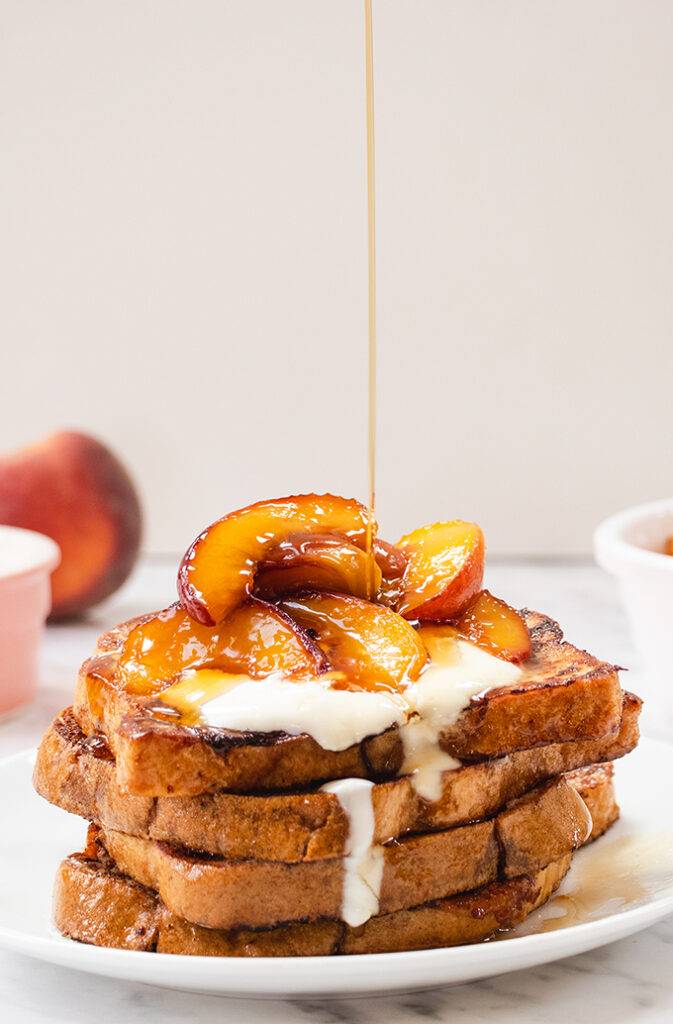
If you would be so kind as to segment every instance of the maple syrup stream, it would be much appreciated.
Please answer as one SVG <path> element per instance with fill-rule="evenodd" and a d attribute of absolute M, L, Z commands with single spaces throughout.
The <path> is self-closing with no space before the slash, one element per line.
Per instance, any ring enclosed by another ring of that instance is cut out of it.
<path fill-rule="evenodd" d="M 365 73 L 366 129 L 367 196 L 368 218 L 368 490 L 369 514 L 367 527 L 366 548 L 370 561 L 368 596 L 374 598 L 374 577 L 373 528 L 375 509 L 376 481 L 376 381 L 377 361 L 376 338 L 376 255 L 375 232 L 375 157 L 373 45 L 372 0 L 364 0 L 365 30 Z"/>

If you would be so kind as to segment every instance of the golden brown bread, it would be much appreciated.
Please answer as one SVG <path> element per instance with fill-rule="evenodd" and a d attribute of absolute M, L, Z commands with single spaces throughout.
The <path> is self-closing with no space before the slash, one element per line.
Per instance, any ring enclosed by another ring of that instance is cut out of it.
<path fill-rule="evenodd" d="M 395 913 L 381 915 L 354 929 L 334 919 L 284 925 L 269 929 L 224 931 L 191 924 L 170 912 L 153 891 L 125 877 L 104 850 L 95 842 L 88 845 L 86 852 L 66 858 L 59 867 L 54 891 L 54 920 L 61 933 L 83 942 L 103 946 L 177 954 L 217 956 L 299 956 L 368 953 L 428 948 L 477 942 L 515 926 L 550 897 L 566 873 L 572 860 L 570 853 L 533 874 L 496 882 L 474 891 Z M 593 818 L 592 839 L 603 833 L 619 815 L 614 796 L 611 765 L 579 770 L 571 775 L 572 785 L 582 797 Z"/>
<path fill-rule="evenodd" d="M 580 795 L 560 776 L 518 799 L 493 819 L 448 830 L 394 840 L 383 847 L 383 874 L 380 895 L 380 914 L 386 914 L 484 886 L 493 881 L 531 874 L 571 852 L 587 839 L 592 829 L 591 817 Z M 217 929 L 270 927 L 283 923 L 340 917 L 345 863 L 341 857 L 288 864 L 275 861 L 221 859 L 185 851 L 165 843 L 134 837 L 114 830 L 92 826 L 91 840 L 101 844 L 121 873 L 157 892 L 167 909 L 190 922 Z"/>
<path fill-rule="evenodd" d="M 613 824 L 618 820 L 620 813 L 614 790 L 614 770 L 612 764 L 595 764 L 566 773 L 565 779 L 580 793 L 592 816 L 592 829 L 588 842 L 593 841 L 601 836 Z"/>
<path fill-rule="evenodd" d="M 285 925 L 269 929 L 226 931 L 204 928 L 187 922 L 168 911 L 154 892 L 122 875 L 109 858 L 101 860 L 96 846 L 89 846 L 86 852 L 66 858 L 59 868 L 54 891 L 54 920 L 61 933 L 80 941 L 101 946 L 177 954 L 219 956 L 303 956 L 384 952 L 474 943 L 515 926 L 551 896 L 570 866 L 570 854 L 533 874 L 497 882 L 473 892 L 371 919 L 364 925 L 354 929 L 334 920 Z M 592 839 L 603 833 L 617 817 L 611 765 L 574 771 L 570 778 L 593 816 Z"/>
<path fill-rule="evenodd" d="M 529 877 L 525 876 L 494 884 L 468 894 L 456 896 L 414 909 L 372 918 L 365 924 L 355 929 L 333 920 L 286 925 L 271 929 L 227 931 L 205 928 L 188 923 L 166 909 L 154 893 L 97 860 L 76 853 L 65 859 L 59 867 L 54 894 L 54 920 L 59 930 L 68 937 L 93 945 L 176 954 L 211 956 L 307 956 L 399 951 L 478 942 L 501 930 L 512 928 L 548 900 L 570 867 L 571 854 Z"/>
<path fill-rule="evenodd" d="M 197 727 L 187 727 L 156 716 L 156 701 L 128 694 L 116 687 L 115 668 L 124 626 L 100 638 L 98 655 L 84 664 L 79 677 L 74 712 L 85 734 L 104 732 L 114 753 L 119 787 L 137 796 L 194 795 L 224 789 L 241 792 L 291 789 L 330 779 L 358 776 L 380 780 L 398 775 L 402 762 L 402 745 L 397 729 L 391 729 L 342 751 L 326 751 L 307 735 L 291 736 L 280 733 L 247 733 Z M 560 627 L 540 614 L 526 611 L 534 649 L 520 680 L 513 686 L 492 690 L 473 700 L 454 725 L 444 731 L 441 743 L 446 751 L 463 761 L 476 761 L 551 743 L 606 737 L 618 732 L 623 698 L 616 668 L 562 641 Z"/>
<path fill-rule="evenodd" d="M 149 797 L 124 794 L 119 786 L 110 749 L 100 736 L 86 737 L 69 709 L 57 716 L 38 749 L 34 775 L 35 788 L 44 798 L 70 812 L 119 831 L 225 857 L 297 862 L 342 856 L 348 829 L 347 819 L 335 795 L 315 790 L 296 794 L 239 795 L 223 792 L 181 797 Z M 407 777 L 378 784 L 372 794 L 375 816 L 374 842 L 381 843 L 406 833 L 445 829 L 492 816 L 507 803 L 550 778 L 588 764 L 619 758 L 637 746 L 640 700 L 625 693 L 619 733 L 606 738 L 551 744 L 463 767 L 444 775 L 442 797 L 434 803 L 419 799 Z"/>

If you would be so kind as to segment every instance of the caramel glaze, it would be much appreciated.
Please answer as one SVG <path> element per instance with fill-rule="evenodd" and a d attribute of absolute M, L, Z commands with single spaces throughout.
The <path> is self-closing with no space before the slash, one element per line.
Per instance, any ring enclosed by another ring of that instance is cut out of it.
<path fill-rule="evenodd" d="M 99 760 L 114 761 L 114 755 L 107 742 L 106 738 L 101 734 L 94 734 L 86 739 L 81 753 L 87 753 L 92 755 Z"/>
<path fill-rule="evenodd" d="M 408 561 L 407 557 L 401 549 L 377 537 L 374 541 L 374 549 L 376 561 L 382 573 L 382 583 L 376 598 L 378 602 L 392 608 L 396 607 L 401 597 L 403 590 L 403 580 Z"/>
<path fill-rule="evenodd" d="M 673 828 L 659 832 L 633 836 L 624 836 L 585 853 L 577 862 L 569 891 L 557 895 L 548 906 L 548 911 L 557 911 L 553 916 L 545 916 L 535 931 L 547 932 L 561 929 L 602 917 L 613 908 L 620 911 L 640 905 L 657 894 L 669 891 L 673 885 Z"/>
<path fill-rule="evenodd" d="M 94 725 L 98 728 L 102 728 L 105 721 L 105 708 L 108 694 L 116 688 L 116 669 L 118 658 L 116 653 L 103 653 L 94 656 L 85 662 L 81 670 L 85 677 L 87 699 L 90 712 Z"/>
<path fill-rule="evenodd" d="M 74 746 L 77 757 L 84 755 L 91 755 L 100 760 L 114 761 L 114 755 L 110 748 L 106 739 L 102 734 L 96 733 L 90 736 L 83 735 L 78 724 L 74 718 L 61 715 L 54 722 L 54 730 L 64 737 L 67 743 Z"/>

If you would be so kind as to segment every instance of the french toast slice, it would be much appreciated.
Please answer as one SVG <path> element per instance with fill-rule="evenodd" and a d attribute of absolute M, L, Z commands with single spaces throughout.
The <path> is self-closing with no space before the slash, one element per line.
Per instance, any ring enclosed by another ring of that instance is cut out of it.
<path fill-rule="evenodd" d="M 66 858 L 59 867 L 54 895 L 54 921 L 61 934 L 78 941 L 99 946 L 181 955 L 290 957 L 389 952 L 476 943 L 517 925 L 550 898 L 570 867 L 572 854 L 534 874 L 493 884 L 475 892 L 442 900 L 409 910 L 370 919 L 366 924 L 353 929 L 335 919 L 293 924 L 270 929 L 225 931 L 191 924 L 167 910 L 153 891 L 132 881 L 112 867 L 79 853 Z"/>
<path fill-rule="evenodd" d="M 605 763 L 586 766 L 566 773 L 565 777 L 567 782 L 580 793 L 592 817 L 592 826 L 591 833 L 587 842 L 591 842 L 603 835 L 611 825 L 617 821 L 620 815 L 620 807 L 616 800 L 614 788 L 614 769 L 612 763 Z"/>
<path fill-rule="evenodd" d="M 380 914 L 391 913 L 520 875 L 529 875 L 571 852 L 587 839 L 592 829 L 592 818 L 578 793 L 561 775 L 515 801 L 493 819 L 438 832 L 410 836 L 384 844 L 379 907 Z M 123 874 L 156 891 L 167 909 L 192 923 L 219 929 L 271 927 L 283 923 L 340 917 L 346 874 L 344 859 L 340 857 L 288 864 L 277 861 L 221 859 L 92 825 L 90 841 L 101 845 Z"/>
<path fill-rule="evenodd" d="M 129 694 L 116 685 L 116 669 L 124 626 L 101 637 L 98 654 L 84 664 L 78 680 L 74 712 L 85 734 L 104 733 L 114 753 L 118 782 L 126 792 L 140 796 L 196 795 L 220 789 L 242 792 L 291 789 L 330 779 L 360 776 L 378 781 L 399 775 L 404 755 L 399 730 L 394 727 L 341 751 L 326 751 L 308 734 L 257 733 L 181 725 L 157 714 L 156 699 Z M 523 674 L 515 685 L 490 690 L 473 700 L 439 739 L 444 750 L 462 761 L 478 761 L 546 744 L 616 735 L 621 720 L 622 697 L 617 668 L 564 642 L 558 624 L 536 612 L 524 611 L 532 641 L 532 654 L 523 666 Z"/>
<path fill-rule="evenodd" d="M 114 830 L 220 856 L 292 863 L 343 856 L 348 830 L 348 820 L 336 795 L 318 790 L 243 796 L 222 791 L 195 796 L 151 797 L 125 794 L 119 786 L 112 752 L 100 735 L 84 735 L 69 708 L 56 717 L 39 746 L 34 773 L 34 787 L 44 798 L 63 809 Z M 441 796 L 436 802 L 421 800 L 408 777 L 376 784 L 371 792 L 375 819 L 374 842 L 382 843 L 410 832 L 424 832 L 446 829 L 491 817 L 505 805 L 550 778 L 586 765 L 618 759 L 636 747 L 641 700 L 626 692 L 618 734 L 604 738 L 551 744 L 460 767 L 443 775 Z"/>
<path fill-rule="evenodd" d="M 477 890 L 394 913 L 380 915 L 354 929 L 335 919 L 298 923 L 266 929 L 218 930 L 188 923 L 167 909 L 155 892 L 121 874 L 109 855 L 92 843 L 84 853 L 68 856 L 59 867 L 54 892 L 54 920 L 61 933 L 84 943 L 110 947 L 177 954 L 215 956 L 301 956 L 376 953 L 449 946 L 478 942 L 514 927 L 549 899 L 571 866 L 571 853 L 536 872 L 493 883 Z M 603 833 L 618 816 L 610 767 L 575 771 L 572 783 L 590 810 L 594 822 L 590 840 Z"/>

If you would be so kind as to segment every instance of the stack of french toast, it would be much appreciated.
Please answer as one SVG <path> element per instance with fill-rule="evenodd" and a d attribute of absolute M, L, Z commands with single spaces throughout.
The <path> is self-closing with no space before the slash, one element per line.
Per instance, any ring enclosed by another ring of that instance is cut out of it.
<path fill-rule="evenodd" d="M 513 928 L 549 899 L 569 870 L 576 850 L 601 836 L 618 817 L 611 763 L 637 745 L 640 699 L 622 690 L 617 669 L 564 642 L 558 625 L 539 613 L 515 610 L 483 588 L 484 540 L 478 525 L 455 520 L 418 529 L 391 546 L 378 538 L 370 511 L 359 502 L 330 495 L 307 495 L 258 503 L 221 518 L 197 537 L 178 568 L 178 602 L 104 633 L 79 674 L 74 703 L 55 718 L 39 748 L 33 781 L 42 797 L 90 822 L 84 850 L 67 857 L 57 870 L 54 921 L 64 936 L 95 945 L 166 953 L 223 956 L 298 956 L 388 952 L 475 943 Z"/>

